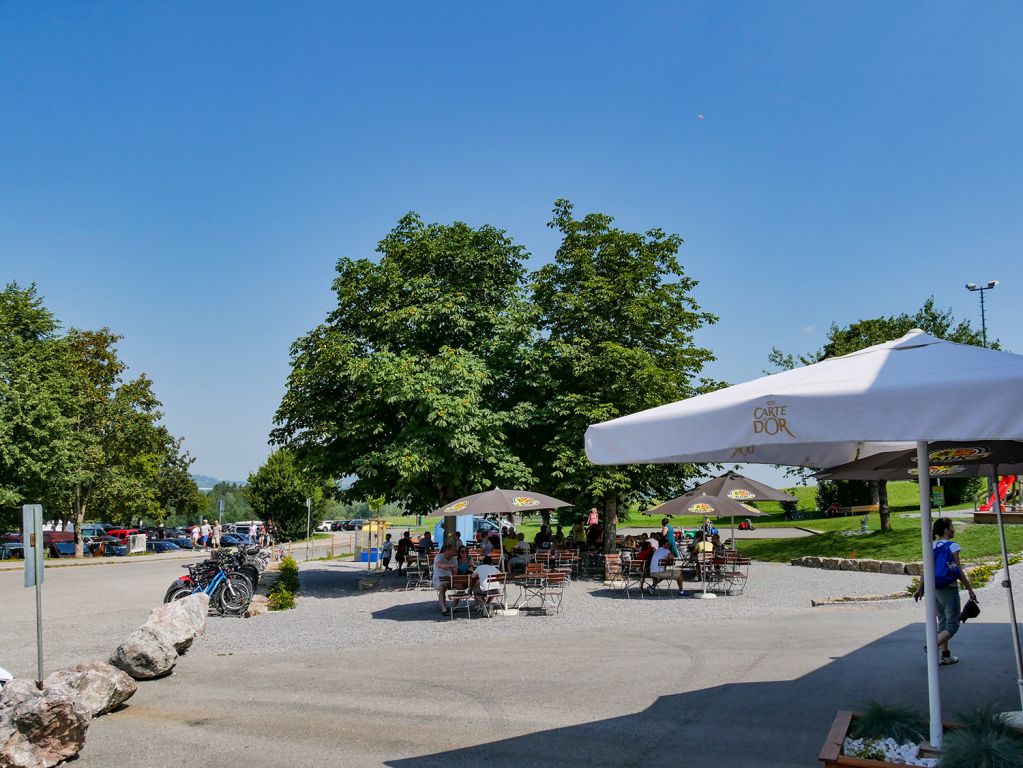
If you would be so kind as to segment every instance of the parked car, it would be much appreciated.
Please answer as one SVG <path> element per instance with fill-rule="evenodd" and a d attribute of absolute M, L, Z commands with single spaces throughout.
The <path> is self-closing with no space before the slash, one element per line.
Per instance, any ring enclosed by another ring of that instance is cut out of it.
<path fill-rule="evenodd" d="M 368 521 L 364 519 L 353 519 L 345 521 L 343 528 L 344 530 L 353 531 L 358 531 L 362 529 Z"/>
<path fill-rule="evenodd" d="M 191 538 L 187 536 L 183 536 L 176 538 L 166 540 L 172 542 L 182 549 L 191 550 L 193 549 L 193 543 Z"/>
<path fill-rule="evenodd" d="M 337 520 L 332 523 L 331 531 L 340 531 L 344 530 L 344 525 L 349 521 L 345 520 Z"/>
<path fill-rule="evenodd" d="M 22 543 L 9 542 L 5 541 L 5 542 L 0 543 L 0 560 L 15 559 L 24 559 L 24 547 Z"/>
<path fill-rule="evenodd" d="M 126 541 L 130 536 L 142 533 L 137 529 L 130 528 L 132 529 L 113 529 L 108 531 L 106 535 L 114 537 L 122 541 Z"/>
<path fill-rule="evenodd" d="M 232 533 L 222 533 L 221 538 L 221 546 L 240 546 L 248 543 L 247 537 L 243 537 Z"/>
<path fill-rule="evenodd" d="M 335 521 L 331 520 L 324 520 L 317 526 L 316 530 L 322 532 L 328 532 L 334 529 L 332 527 Z"/>
<path fill-rule="evenodd" d="M 75 557 L 75 545 L 74 541 L 56 541 L 49 544 L 48 549 L 50 557 L 58 558 L 65 557 Z M 91 556 L 91 551 L 87 548 L 83 547 L 83 556 Z"/>
<path fill-rule="evenodd" d="M 151 541 L 147 541 L 146 547 L 147 551 L 159 553 L 177 551 L 181 551 L 181 548 L 175 542 L 168 540 L 155 540 Z"/>
<path fill-rule="evenodd" d="M 107 529 L 101 524 L 86 524 L 81 527 L 81 534 L 83 538 L 92 538 L 105 536 Z"/>

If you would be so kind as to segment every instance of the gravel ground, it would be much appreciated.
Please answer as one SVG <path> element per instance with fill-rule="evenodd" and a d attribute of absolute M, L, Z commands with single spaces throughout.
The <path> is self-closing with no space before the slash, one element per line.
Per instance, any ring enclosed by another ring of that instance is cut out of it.
<path fill-rule="evenodd" d="M 628 598 L 596 581 L 582 580 L 572 583 L 565 594 L 562 614 L 548 616 L 525 614 L 517 616 L 466 620 L 463 613 L 454 622 L 439 615 L 434 591 L 424 590 L 403 591 L 404 577 L 388 574 L 381 589 L 370 591 L 358 590 L 358 581 L 366 571 L 344 561 L 312 563 L 301 567 L 302 594 L 294 611 L 267 614 L 253 621 L 210 620 L 207 639 L 191 653 L 259 653 L 271 648 L 287 651 L 408 644 L 411 626 L 420 642 L 457 638 L 557 635 L 566 631 L 608 630 L 641 624 L 670 613 L 681 622 L 726 622 L 757 617 L 831 610 L 835 607 L 811 608 L 810 600 L 831 597 L 889 594 L 906 590 L 910 577 L 801 568 L 772 563 L 753 563 L 745 594 L 706 600 L 666 597 Z M 912 600 L 895 600 L 876 605 L 886 608 L 912 607 Z M 509 598 L 517 593 L 517 587 L 509 587 Z"/>

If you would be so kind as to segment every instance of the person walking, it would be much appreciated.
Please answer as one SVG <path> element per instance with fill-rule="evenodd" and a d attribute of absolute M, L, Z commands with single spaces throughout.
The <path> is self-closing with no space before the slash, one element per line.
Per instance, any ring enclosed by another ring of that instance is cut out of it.
<path fill-rule="evenodd" d="M 221 542 L 222 526 L 219 518 L 213 525 L 212 533 L 213 539 L 213 545 L 214 549 L 221 549 Z"/>
<path fill-rule="evenodd" d="M 191 534 L 192 544 L 193 550 L 198 550 L 200 547 L 200 525 L 196 524 L 191 530 Z"/>
<path fill-rule="evenodd" d="M 211 542 L 212 528 L 208 522 L 208 519 L 204 518 L 200 527 L 200 542 L 204 550 L 209 549 Z"/>
<path fill-rule="evenodd" d="M 394 546 L 392 539 L 392 534 L 388 533 L 385 536 L 385 541 L 383 542 L 381 554 L 383 567 L 385 571 L 391 571 L 390 563 L 393 554 Z"/>
<path fill-rule="evenodd" d="M 937 640 L 940 653 L 940 665 L 948 665 L 957 663 L 959 658 L 951 654 L 948 644 L 950 639 L 957 633 L 960 624 L 961 608 L 958 584 L 962 583 L 973 601 L 978 602 L 970 581 L 961 565 L 959 544 L 954 541 L 954 525 L 949 517 L 941 517 L 934 521 L 932 529 L 934 569 L 938 630 Z M 913 598 L 918 602 L 924 594 L 924 585 L 922 581 Z"/>

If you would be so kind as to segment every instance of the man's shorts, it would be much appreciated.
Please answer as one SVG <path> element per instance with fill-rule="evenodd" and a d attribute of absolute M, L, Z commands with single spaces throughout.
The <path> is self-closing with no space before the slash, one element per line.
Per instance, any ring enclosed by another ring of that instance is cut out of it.
<path fill-rule="evenodd" d="M 655 580 L 676 580 L 683 576 L 683 571 L 682 566 L 668 566 L 663 571 L 650 573 L 650 577 Z"/>

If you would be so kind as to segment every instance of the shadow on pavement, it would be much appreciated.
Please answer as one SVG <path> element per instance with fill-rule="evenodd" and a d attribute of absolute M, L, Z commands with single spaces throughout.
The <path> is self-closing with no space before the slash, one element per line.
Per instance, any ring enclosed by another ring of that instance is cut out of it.
<path fill-rule="evenodd" d="M 659 697 L 653 705 L 634 714 L 491 741 L 471 747 L 385 762 L 393 768 L 454 768 L 481 765 L 497 768 L 537 765 L 567 767 L 675 765 L 756 766 L 813 766 L 837 710 L 859 708 L 868 698 L 908 705 L 926 713 L 927 701 L 925 659 L 920 650 L 923 626 L 915 623 L 794 680 L 730 684 Z M 952 644 L 963 661 L 941 670 L 942 698 L 946 720 L 979 706 L 995 703 L 1009 710 L 1019 706 L 1009 632 L 1004 624 L 970 624 Z M 672 674 L 652 659 L 651 674 Z M 538 712 L 537 728 L 543 727 L 542 712 Z M 593 674 L 600 675 L 600 663 L 594 663 Z"/>

